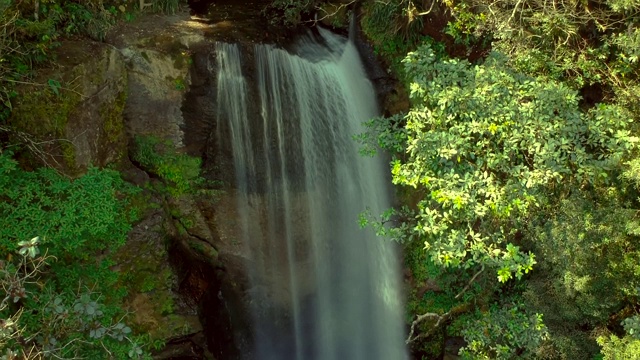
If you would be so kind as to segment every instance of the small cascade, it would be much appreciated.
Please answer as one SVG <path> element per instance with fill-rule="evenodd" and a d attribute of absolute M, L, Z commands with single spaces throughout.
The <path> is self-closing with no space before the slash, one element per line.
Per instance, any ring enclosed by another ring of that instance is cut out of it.
<path fill-rule="evenodd" d="M 368 207 L 375 215 L 390 206 L 387 166 L 381 158 L 368 158 L 358 155 L 358 145 L 351 137 L 363 131 L 361 123 L 377 115 L 374 89 L 367 79 L 355 47 L 351 41 L 320 28 L 319 33 L 303 37 L 290 52 L 268 45 L 255 45 L 252 53 L 255 63 L 252 74 L 243 74 L 241 65 L 244 60 L 238 45 L 219 43 L 216 47 L 218 144 L 227 144 L 233 149 L 239 234 L 251 255 L 252 302 L 255 322 L 255 352 L 251 358 L 264 360 L 402 360 L 407 358 L 404 346 L 399 266 L 392 244 L 376 238 L 370 229 L 361 229 L 358 224 L 358 215 Z"/>

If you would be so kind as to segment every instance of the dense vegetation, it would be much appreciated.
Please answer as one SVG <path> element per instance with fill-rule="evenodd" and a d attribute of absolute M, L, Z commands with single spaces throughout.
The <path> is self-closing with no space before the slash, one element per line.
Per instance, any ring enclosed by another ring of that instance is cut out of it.
<path fill-rule="evenodd" d="M 109 29 L 118 21 L 132 21 L 139 11 L 140 0 L 88 0 L 84 1 L 64 0 L 32 0 L 28 1 L 12 0 L 0 0 L 0 124 L 9 116 L 14 98 L 18 95 L 15 90 L 15 85 L 29 82 L 36 68 L 54 60 L 54 49 L 60 45 L 60 40 L 65 37 L 80 36 L 100 41 L 104 39 Z M 153 10 L 166 13 L 174 13 L 178 8 L 180 0 L 155 0 L 153 4 Z M 42 85 L 51 87 L 52 91 L 57 91 L 61 84 L 51 81 Z"/>
<path fill-rule="evenodd" d="M 38 69 L 55 63 L 55 50 L 62 38 L 79 37 L 100 41 L 104 39 L 109 28 L 118 21 L 131 21 L 139 12 L 139 1 L 83 1 L 49 0 L 22 1 L 0 0 L 0 190 L 0 359 L 78 358 L 95 359 L 133 359 L 150 358 L 149 351 L 163 346 L 163 339 L 153 339 L 129 322 L 126 300 L 129 293 L 136 290 L 127 278 L 114 269 L 116 253 L 126 244 L 127 234 L 146 206 L 141 196 L 141 189 L 125 182 L 116 170 L 91 168 L 82 176 L 72 179 L 49 167 L 38 167 L 38 161 L 20 162 L 15 159 L 47 160 L 45 140 L 19 130 L 9 121 L 14 103 L 22 96 L 18 85 L 39 85 L 57 99 L 68 97 L 71 90 L 53 79 L 43 84 L 34 83 L 34 75 Z M 144 146 L 135 153 L 147 167 L 159 170 L 164 187 L 156 189 L 164 194 L 186 193 L 199 175 L 199 160 L 166 151 L 157 154 L 154 147 Z M 152 11 L 171 13 L 177 10 L 178 0 L 155 0 Z M 147 145 L 158 141 L 150 138 L 140 140 Z"/>
<path fill-rule="evenodd" d="M 640 2 L 633 0 L 572 1 L 503 0 L 487 2 L 473 0 L 437 1 L 390 0 L 361 2 L 361 27 L 409 92 L 412 103 L 408 112 L 368 122 L 370 133 L 358 136 L 367 154 L 380 147 L 392 152 L 391 171 L 403 204 L 369 221 L 379 232 L 405 244 L 405 264 L 411 271 L 407 321 L 411 329 L 407 342 L 426 359 L 442 354 L 443 337 L 463 337 L 466 343 L 459 353 L 463 358 L 640 359 L 640 254 L 638 129 L 639 99 Z M 319 10 L 323 1 L 294 2 L 283 0 L 274 2 L 286 16 L 297 10 L 309 13 Z M 289 21 L 300 21 L 305 16 L 289 16 Z"/>
<path fill-rule="evenodd" d="M 3 319 L 0 346 L 5 356 L 12 354 L 34 358 L 41 356 L 48 358 L 102 357 L 106 348 L 118 358 L 135 357 L 143 353 L 141 348 L 142 338 L 131 334 L 131 328 L 124 323 L 125 313 L 121 306 L 127 290 L 119 284 L 118 275 L 109 268 L 113 265 L 111 254 L 125 243 L 127 233 L 136 215 L 128 200 L 137 190 L 131 186 L 125 185 L 116 171 L 92 169 L 83 177 L 72 181 L 52 169 L 42 168 L 34 172 L 22 171 L 7 150 L 0 154 L 0 183 L 3 189 L 0 204 L 0 249 L 3 259 L 0 272 L 0 284 L 3 289 L 3 299 L 0 305 Z"/>
<path fill-rule="evenodd" d="M 439 1 L 388 0 L 359 2 L 362 29 L 410 94 L 411 106 L 408 112 L 370 121 L 370 132 L 360 137 L 368 153 L 380 147 L 392 153 L 391 172 L 403 205 L 363 221 L 405 246 L 405 265 L 410 271 L 411 292 L 407 304 L 408 343 L 426 359 L 443 353 L 443 338 L 462 337 L 466 343 L 459 353 L 463 358 L 640 359 L 640 160 L 638 154 L 640 23 L 640 0 L 565 1 L 501 0 L 488 3 L 477 0 Z M 137 214 L 132 202 L 140 190 L 124 183 L 116 171 L 92 169 L 73 181 L 50 169 L 24 170 L 12 155 L 29 148 L 39 139 L 30 139 L 5 124 L 17 94 L 16 84 L 31 82 L 34 69 L 50 61 L 61 36 L 83 36 L 101 40 L 114 21 L 133 19 L 138 1 L 0 0 L 0 246 L 0 284 L 5 292 L 0 304 L 0 349 L 2 358 L 27 357 L 141 358 L 148 355 L 149 339 L 129 328 L 122 302 L 128 291 L 111 267 L 113 252 L 121 246 Z M 166 194 L 178 195 L 190 190 L 198 179 L 199 161 L 164 151 L 161 139 L 138 138 L 133 159 L 164 182 Z M 289 23 L 312 21 L 314 11 L 329 16 L 352 4 L 331 7 L 321 0 L 274 0 L 270 9 Z M 157 11 L 174 12 L 178 1 L 154 1 Z M 50 82 L 42 85 L 58 95 L 64 84 Z"/>
<path fill-rule="evenodd" d="M 413 291 L 409 300 L 410 343 L 426 358 L 440 354 L 442 336 L 462 336 L 467 344 L 459 351 L 463 358 L 640 359 L 640 250 L 637 141 L 639 113 L 638 62 L 640 1 L 549 2 L 522 0 L 502 0 L 489 3 L 472 0 L 415 3 L 408 0 L 364 3 L 363 28 L 405 83 L 412 102 L 408 113 L 370 122 L 370 133 L 363 137 L 368 150 L 377 145 L 394 153 L 390 170 L 406 204 L 382 215 L 374 225 L 382 232 L 406 245 L 406 265 L 412 269 Z M 423 36 L 434 31 L 423 26 L 427 19 L 445 24 L 437 39 Z M 400 26 L 394 28 L 374 19 L 386 12 Z"/>

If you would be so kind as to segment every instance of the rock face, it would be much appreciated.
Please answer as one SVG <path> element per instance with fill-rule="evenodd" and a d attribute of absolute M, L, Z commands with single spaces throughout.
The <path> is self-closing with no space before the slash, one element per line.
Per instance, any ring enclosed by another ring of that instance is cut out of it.
<path fill-rule="evenodd" d="M 204 358 L 206 347 L 201 325 L 196 307 L 177 292 L 180 286 L 180 280 L 171 265 L 171 260 L 167 247 L 171 241 L 171 222 L 163 209 L 149 209 L 142 221 L 135 225 L 129 235 L 126 246 L 120 249 L 115 258 L 118 264 L 114 269 L 122 274 L 123 280 L 129 289 L 133 289 L 127 298 L 128 310 L 131 314 L 129 321 L 136 330 L 149 334 L 151 339 L 165 340 L 170 346 L 156 358 L 167 359 L 177 355 Z M 151 198 L 150 203 L 161 204 L 161 199 Z"/>
<path fill-rule="evenodd" d="M 16 129 L 32 135 L 36 140 L 49 142 L 42 149 L 41 159 L 70 175 L 77 175 L 83 173 L 89 165 L 100 166 L 118 162 L 126 156 L 126 143 L 124 133 L 123 111 L 127 97 L 127 74 L 123 57 L 118 50 L 106 44 L 83 41 L 68 41 L 56 50 L 59 68 L 43 71 L 32 85 L 26 85 L 20 91 L 24 94 L 14 108 L 10 122 Z"/>
<path fill-rule="evenodd" d="M 241 42 L 249 57 L 254 42 L 274 42 L 285 44 L 292 38 L 285 32 L 269 27 L 259 13 L 266 0 L 254 0 L 248 8 L 244 2 L 221 0 L 210 6 L 209 20 L 193 18 L 186 14 L 165 17 L 151 16 L 121 26 L 107 36 L 107 44 L 87 41 L 66 41 L 58 50 L 58 67 L 41 73 L 33 85 L 24 85 L 20 103 L 16 104 L 11 123 L 17 129 L 39 140 L 51 140 L 41 151 L 42 160 L 72 176 L 82 175 L 89 166 L 118 165 L 127 179 L 139 185 L 158 182 L 151 171 L 135 167 L 129 159 L 133 141 L 137 136 L 151 136 L 171 142 L 177 150 L 204 158 L 206 179 L 230 184 L 235 181 L 230 149 L 216 150 L 213 133 L 215 75 L 211 71 L 211 63 L 216 64 L 212 49 L 214 41 Z M 144 218 L 130 233 L 128 242 L 117 256 L 118 263 L 113 269 L 125 275 L 129 286 L 138 290 L 130 293 L 129 302 L 133 325 L 138 330 L 150 333 L 152 338 L 165 340 L 168 347 L 156 354 L 155 359 L 209 359 L 226 360 L 251 358 L 250 287 L 246 269 L 247 249 L 234 237 L 235 199 L 231 191 L 215 198 L 198 194 L 175 198 L 151 193 L 148 203 L 152 204 Z M 386 74 L 376 66 L 369 48 L 370 69 L 376 81 L 385 82 Z M 246 67 L 253 63 L 253 59 L 247 59 Z"/>
<path fill-rule="evenodd" d="M 180 108 L 182 104 L 183 93 L 188 84 L 187 67 L 179 68 L 174 67 L 174 60 L 171 56 L 154 49 L 143 49 L 132 47 L 122 49 L 122 53 L 126 59 L 129 66 L 128 88 L 131 95 L 125 109 L 126 124 L 128 134 L 151 135 L 172 140 L 178 147 L 182 146 L 182 133 L 180 129 L 183 123 Z"/>
<path fill-rule="evenodd" d="M 160 337 L 168 340 L 168 347 L 157 355 L 157 359 L 182 358 L 240 359 L 247 351 L 250 326 L 243 295 L 245 269 L 242 256 L 229 252 L 221 238 L 215 222 L 216 198 L 208 195 L 185 194 L 179 197 L 168 196 L 160 200 L 163 230 L 154 236 L 149 233 L 153 227 L 132 233 L 131 244 L 155 244 L 167 249 L 165 267 L 170 262 L 174 270 L 176 281 L 170 286 L 165 282 L 164 288 L 169 287 L 183 295 L 173 314 L 153 313 L 164 332 Z M 202 30 L 207 27 L 183 14 L 125 25 L 125 29 L 112 34 L 108 40 L 119 48 L 127 64 L 129 96 L 124 111 L 126 136 L 131 141 L 139 136 L 150 136 L 170 141 L 178 152 L 185 151 L 194 156 L 202 156 L 209 129 L 207 123 L 194 126 L 202 112 L 189 112 L 193 90 L 192 83 L 203 85 L 205 80 L 200 72 L 194 72 L 194 62 L 203 62 L 206 69 L 211 45 L 215 38 L 204 39 Z M 142 304 L 158 305 L 149 294 L 135 294 Z M 191 331 L 179 332 L 180 324 L 191 325 Z M 197 322 L 191 323 L 194 313 L 198 315 Z M 142 168 L 154 177 L 153 171 Z M 196 148 L 190 148 L 187 144 L 196 144 Z M 186 123 L 185 118 L 195 120 Z M 160 250 L 152 258 L 156 259 Z M 203 102 L 211 101 L 204 97 Z"/>
<path fill-rule="evenodd" d="M 126 128 L 128 136 L 143 135 L 151 135 L 172 141 L 178 148 L 182 146 L 182 130 L 183 122 L 181 108 L 185 92 L 188 88 L 190 83 L 189 69 L 191 64 L 191 55 L 203 42 L 202 25 L 185 14 L 163 17 L 153 16 L 115 30 L 106 39 L 120 49 L 128 68 L 128 90 L 130 95 L 125 108 Z"/>

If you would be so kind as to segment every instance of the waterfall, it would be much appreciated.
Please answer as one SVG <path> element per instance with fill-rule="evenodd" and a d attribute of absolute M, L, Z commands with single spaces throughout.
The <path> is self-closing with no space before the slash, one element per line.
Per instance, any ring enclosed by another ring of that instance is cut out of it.
<path fill-rule="evenodd" d="M 251 256 L 252 306 L 255 323 L 255 351 L 251 359 L 271 360 L 402 360 L 407 358 L 404 347 L 403 307 L 399 293 L 400 284 L 399 265 L 392 244 L 375 237 L 370 229 L 360 229 L 358 222 L 359 214 L 368 208 L 375 214 L 390 206 L 388 171 L 383 159 L 361 157 L 352 136 L 363 131 L 362 122 L 378 115 L 374 90 L 365 73 L 355 46 L 351 41 L 320 28 L 319 33 L 303 36 L 289 52 L 270 45 L 254 45 L 251 60 L 243 58 L 238 45 L 221 43 L 216 45 L 218 143 L 232 147 L 236 182 L 238 234 Z M 243 61 L 255 61 L 248 71 L 242 72 Z"/>

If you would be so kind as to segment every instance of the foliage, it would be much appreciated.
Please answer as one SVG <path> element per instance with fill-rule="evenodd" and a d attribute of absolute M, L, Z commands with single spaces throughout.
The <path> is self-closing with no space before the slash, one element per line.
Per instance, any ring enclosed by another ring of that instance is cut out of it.
<path fill-rule="evenodd" d="M 442 315 L 455 308 L 464 306 L 467 297 L 456 299 L 456 294 L 460 289 L 456 287 L 462 282 L 468 281 L 468 276 L 460 271 L 452 269 L 445 269 L 433 263 L 418 240 L 405 244 L 405 267 L 411 271 L 412 276 L 410 280 L 412 284 L 407 302 L 408 322 L 413 322 L 413 314 L 433 313 Z M 435 358 L 441 354 L 443 341 L 439 336 L 444 336 L 445 332 L 441 331 L 432 335 L 433 341 L 423 341 L 413 345 L 413 349 L 418 349 L 421 353 Z M 433 326 L 433 321 L 423 321 L 416 330 L 422 333 L 429 332 Z M 478 287 L 474 286 L 469 293 L 477 293 Z"/>
<path fill-rule="evenodd" d="M 636 340 L 640 340 L 640 316 L 636 315 L 623 320 L 622 324 L 627 334 L 632 338 Z"/>
<path fill-rule="evenodd" d="M 91 168 L 86 175 L 74 181 L 69 180 L 50 168 L 42 168 L 30 173 L 19 169 L 15 160 L 11 159 L 10 153 L 0 154 L 0 185 L 3 189 L 3 196 L 0 202 L 0 251 L 13 252 L 21 239 L 41 236 L 41 246 L 46 248 L 49 254 L 59 257 L 63 255 L 77 259 L 85 259 L 95 252 L 118 247 L 123 245 L 134 214 L 127 210 L 126 205 L 119 197 L 130 194 L 136 190 L 126 185 L 116 171 Z"/>
<path fill-rule="evenodd" d="M 412 107 L 407 115 L 369 121 L 369 134 L 357 136 L 370 154 L 377 146 L 391 150 L 393 155 L 392 172 L 394 184 L 412 188 L 413 205 L 387 211 L 374 226 L 377 232 L 410 244 L 422 242 L 430 263 L 449 269 L 493 269 L 499 283 L 504 283 L 514 277 L 520 280 L 541 261 L 539 272 L 529 276 L 526 285 L 506 288 L 507 293 L 521 294 L 518 309 L 528 308 L 528 315 L 517 315 L 501 296 L 493 295 L 498 305 L 484 315 L 453 322 L 467 340 L 466 356 L 486 358 L 524 356 L 546 358 L 582 358 L 594 355 L 595 339 L 576 331 L 577 326 L 600 327 L 611 315 L 635 304 L 635 289 L 638 283 L 637 220 L 637 191 L 630 188 L 639 181 L 637 160 L 625 163 L 635 147 L 631 109 L 617 102 L 584 108 L 577 91 L 564 83 L 544 77 L 532 77 L 514 69 L 509 59 L 495 52 L 478 64 L 436 56 L 430 46 L 422 46 L 405 58 L 405 73 L 410 80 Z M 495 286 L 483 281 L 482 290 L 467 295 L 481 302 L 491 301 Z M 433 302 L 417 308 L 410 300 L 410 313 L 445 312 Z M 442 276 L 442 272 L 434 278 L 445 288 L 459 288 L 464 285 Z M 549 314 L 550 328 L 543 327 L 540 317 L 534 325 L 531 314 Z M 472 332 L 485 327 L 494 322 L 497 327 L 488 333 Z M 508 316 L 520 326 L 512 327 Z M 420 268 L 411 268 L 415 277 Z M 365 216 L 362 223 L 371 223 Z M 420 251 L 413 247 L 408 252 Z"/>
<path fill-rule="evenodd" d="M 362 30 L 370 40 L 376 53 L 384 58 L 390 65 L 390 69 L 396 74 L 402 76 L 404 71 L 401 61 L 409 51 L 414 50 L 418 44 L 426 41 L 432 43 L 436 49 L 441 47 L 429 38 L 421 35 L 424 24 L 423 17 L 418 14 L 425 10 L 418 7 L 422 4 L 407 0 L 389 0 L 387 1 L 376 1 L 366 2 L 362 5 L 364 15 L 361 22 Z"/>
<path fill-rule="evenodd" d="M 462 332 L 467 344 L 460 352 L 463 359 L 527 359 L 536 358 L 535 351 L 539 345 L 548 335 L 540 314 L 530 314 L 526 312 L 521 304 L 508 307 L 494 308 L 487 312 L 479 314 L 479 320 L 469 323 L 473 325 L 465 328 Z"/>
<path fill-rule="evenodd" d="M 122 309 L 122 302 L 127 290 L 118 286 L 118 274 L 109 269 L 113 264 L 110 258 L 112 251 L 123 245 L 135 213 L 129 209 L 128 197 L 135 193 L 136 189 L 124 183 L 115 171 L 92 169 L 85 175 L 73 181 L 49 169 L 41 169 L 31 172 L 20 169 L 7 151 L 0 154 L 0 184 L 4 190 L 0 205 L 0 213 L 2 217 L 0 239 L 0 257 L 7 260 L 0 263 L 0 284 L 3 290 L 0 312 L 5 328 L 0 346 L 3 353 L 10 351 L 23 353 L 27 358 L 37 358 L 36 353 L 45 357 L 72 358 L 104 358 L 108 355 L 117 358 L 139 358 L 143 354 L 141 341 L 123 321 L 126 315 Z"/>
<path fill-rule="evenodd" d="M 392 166 L 393 180 L 396 184 L 424 188 L 427 195 L 418 205 L 413 235 L 424 238 L 425 247 L 436 263 L 453 267 L 486 264 L 497 269 L 498 281 L 505 282 L 513 276 L 519 278 L 532 269 L 535 262 L 533 254 L 523 252 L 512 242 L 533 210 L 549 202 L 545 192 L 558 191 L 568 184 L 598 183 L 607 180 L 607 171 L 617 164 L 635 141 L 626 130 L 629 116 L 619 107 L 602 105 L 587 114 L 579 111 L 577 93 L 561 84 L 539 81 L 511 70 L 498 54 L 491 55 L 482 65 L 473 66 L 467 62 L 455 60 L 437 61 L 430 47 L 423 47 L 406 58 L 406 71 L 414 79 L 411 85 L 412 109 L 406 117 L 408 159 L 404 163 L 397 159 Z"/>
<path fill-rule="evenodd" d="M 571 86 L 578 89 L 593 86 L 603 91 L 602 98 L 637 110 L 638 94 L 638 44 L 640 32 L 636 25 L 639 19 L 640 2 L 633 0 L 606 0 L 595 3 L 577 1 L 557 3 L 534 0 L 500 0 L 489 3 L 473 0 L 465 0 L 450 8 L 455 19 L 452 24 L 466 23 L 469 18 L 475 19 L 474 26 L 464 28 L 458 35 L 479 38 L 489 33 L 494 39 L 492 46 L 509 56 L 518 70 L 538 76 L 547 76 L 554 79 L 566 81 Z"/>
<path fill-rule="evenodd" d="M 469 56 L 475 48 L 495 50 L 472 64 L 464 60 L 446 60 L 440 43 L 420 48 L 407 56 L 401 78 L 411 90 L 412 106 L 408 114 L 369 121 L 369 133 L 357 137 L 365 146 L 362 152 L 372 155 L 378 146 L 390 150 L 393 156 L 393 179 L 407 199 L 403 207 L 387 211 L 375 222 L 363 215 L 362 223 L 372 223 L 378 233 L 406 242 L 407 258 L 447 267 L 431 279 L 444 289 L 463 286 L 445 275 L 454 268 L 470 271 L 484 265 L 493 270 L 502 286 L 498 289 L 481 277 L 472 285 L 483 289 L 470 294 L 481 310 L 486 303 L 498 304 L 475 319 L 466 314 L 452 321 L 451 335 L 461 335 L 482 327 L 484 317 L 513 306 L 504 295 L 517 295 L 519 308 L 530 314 L 543 314 L 549 336 L 528 347 L 528 353 L 540 359 L 582 359 L 598 357 L 598 343 L 605 359 L 636 359 L 637 345 L 632 336 L 636 335 L 640 254 L 638 250 L 640 161 L 635 150 L 640 91 L 638 62 L 640 1 L 622 0 L 551 2 L 535 0 L 441 1 L 453 20 L 442 30 L 455 40 L 455 54 Z M 408 25 L 415 17 L 430 16 L 427 9 L 406 12 L 401 0 L 365 3 L 363 30 L 379 48 L 387 47 L 391 64 L 399 61 L 425 30 L 416 26 L 403 37 L 395 24 Z M 487 333 L 466 336 L 468 341 L 480 341 L 470 356 L 495 358 L 500 348 L 484 345 L 505 343 L 482 339 Z M 413 298 L 408 303 L 412 314 L 448 311 L 433 303 L 417 307 Z M 505 322 L 499 322 L 492 333 L 518 336 Z M 411 266 L 413 277 L 421 277 L 421 266 Z M 616 334 L 596 337 L 615 328 Z M 505 282 L 515 276 L 525 282 Z M 423 250 L 414 244 L 424 242 Z M 623 327 L 628 335 L 620 337 Z"/>
<path fill-rule="evenodd" d="M 635 209 L 626 207 L 615 194 L 614 189 L 609 189 L 608 193 L 595 197 L 575 195 L 561 201 L 554 214 L 537 226 L 531 228 L 530 238 L 535 252 L 545 259 L 540 269 L 553 280 L 544 284 L 544 289 L 538 288 L 536 282 L 532 283 L 532 294 L 545 293 L 545 303 L 552 299 L 555 303 L 562 305 L 562 309 L 556 308 L 552 316 L 562 323 L 569 321 L 595 325 L 607 321 L 610 315 L 622 309 L 627 301 L 636 295 L 640 280 L 637 276 L 640 271 L 640 248 L 637 244 L 638 221 Z"/>
<path fill-rule="evenodd" d="M 135 139 L 136 147 L 132 158 L 147 170 L 157 175 L 166 182 L 167 189 L 171 195 L 178 196 L 193 191 L 202 180 L 200 176 L 200 169 L 201 161 L 199 158 L 191 157 L 185 154 L 177 153 L 171 141 L 152 137 L 139 136 Z"/>
<path fill-rule="evenodd" d="M 0 286 L 4 289 L 3 300 L 0 304 L 0 313 L 9 320 L 2 322 L 0 334 L 0 348 L 3 353 L 11 353 L 30 358 L 72 358 L 89 354 L 101 354 L 103 349 L 111 349 L 117 358 L 123 358 L 127 355 L 131 358 L 139 358 L 143 353 L 136 343 L 137 337 L 133 336 L 131 329 L 121 321 L 116 321 L 105 313 L 105 305 L 99 302 L 99 295 L 88 289 L 84 289 L 77 293 L 57 293 L 50 287 L 45 287 L 44 292 L 33 285 L 41 282 L 48 271 L 48 263 L 56 259 L 47 255 L 34 255 L 30 253 L 21 255 L 16 263 L 4 262 L 0 272 Z M 31 249 L 37 248 L 38 243 L 35 238 L 25 244 Z"/>
<path fill-rule="evenodd" d="M 603 360 L 616 360 L 620 359 L 631 360 L 636 360 L 640 359 L 640 340 L 634 339 L 628 336 L 620 338 L 615 335 L 608 336 L 602 336 L 598 338 L 598 342 L 602 349 Z"/>
<path fill-rule="evenodd" d="M 273 24 L 282 23 L 286 25 L 299 25 L 303 20 L 303 16 L 307 15 L 324 1 L 320 0 L 305 0 L 301 1 L 293 0 L 273 0 L 263 11 L 270 13 L 270 20 Z"/>

